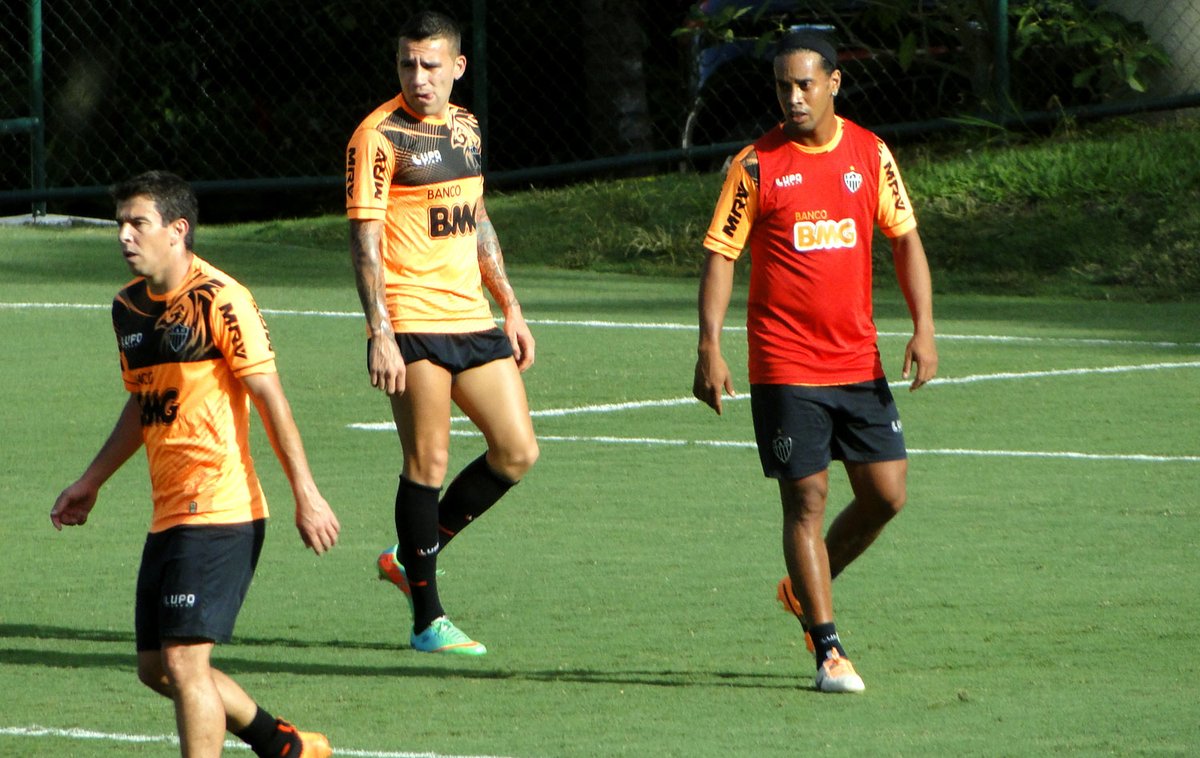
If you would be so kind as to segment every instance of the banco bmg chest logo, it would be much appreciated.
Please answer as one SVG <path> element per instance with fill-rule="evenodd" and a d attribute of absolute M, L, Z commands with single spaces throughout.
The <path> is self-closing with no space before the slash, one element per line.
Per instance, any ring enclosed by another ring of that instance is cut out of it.
<path fill-rule="evenodd" d="M 430 207 L 428 213 L 430 238 L 435 239 L 474 234 L 476 230 L 476 223 L 472 206 L 465 203 L 450 206 L 438 205 Z"/>
<path fill-rule="evenodd" d="M 141 423 L 143 427 L 158 425 L 171 425 L 178 416 L 180 391 L 174 387 L 164 390 L 152 390 L 137 393 L 137 399 L 141 412 Z"/>

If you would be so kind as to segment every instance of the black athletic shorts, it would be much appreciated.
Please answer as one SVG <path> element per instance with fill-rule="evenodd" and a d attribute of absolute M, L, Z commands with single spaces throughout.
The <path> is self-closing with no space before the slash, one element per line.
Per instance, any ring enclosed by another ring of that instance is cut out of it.
<path fill-rule="evenodd" d="M 231 525 L 179 526 L 147 535 L 138 577 L 135 613 L 136 646 L 138 651 L 160 650 L 164 639 L 192 639 L 226 643 L 231 639 L 236 619 L 251 583 L 264 541 L 266 519 Z"/>
<path fill-rule="evenodd" d="M 406 365 L 423 360 L 427 360 L 455 374 L 501 359 L 512 358 L 514 355 L 510 339 L 498 326 L 489 330 L 465 333 L 399 333 L 394 336 Z"/>
<path fill-rule="evenodd" d="M 833 459 L 854 462 L 876 462 L 906 459 L 906 449 L 898 411 L 885 377 L 873 381 L 841 386 L 751 385 L 751 404 L 757 445 L 765 477 L 795 480 L 826 470 Z"/>

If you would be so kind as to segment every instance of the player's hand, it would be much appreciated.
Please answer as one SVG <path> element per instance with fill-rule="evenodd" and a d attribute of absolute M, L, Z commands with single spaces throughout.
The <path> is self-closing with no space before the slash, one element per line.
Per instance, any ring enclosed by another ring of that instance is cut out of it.
<path fill-rule="evenodd" d="M 702 354 L 697 361 L 695 369 L 693 387 L 693 396 L 713 409 L 718 415 L 722 415 L 722 392 L 730 396 L 736 395 L 727 363 L 721 355 L 719 353 L 708 355 Z"/>
<path fill-rule="evenodd" d="M 372 386 L 390 395 L 402 395 L 406 386 L 406 367 L 394 336 L 389 335 L 370 339 L 368 346 L 368 370 Z"/>
<path fill-rule="evenodd" d="M 50 519 L 53 525 L 57 530 L 61 531 L 63 526 L 84 525 L 87 521 L 90 513 L 97 499 L 97 490 L 87 486 L 78 481 L 64 489 L 58 496 L 50 513 Z"/>
<path fill-rule="evenodd" d="M 914 335 L 907 344 L 905 351 L 902 373 L 903 379 L 908 379 L 914 362 L 917 366 L 917 370 L 910 387 L 910 392 L 917 390 L 936 376 L 938 365 L 938 356 L 934 338 L 932 333 L 920 333 Z"/>
<path fill-rule="evenodd" d="M 535 340 L 519 309 L 516 309 L 505 315 L 504 330 L 512 344 L 515 359 L 520 372 L 524 372 L 533 365 L 535 358 Z"/>
<path fill-rule="evenodd" d="M 334 512 L 321 495 L 317 494 L 297 504 L 295 519 L 297 528 L 305 545 L 313 550 L 318 556 L 332 548 L 336 544 L 340 530 L 340 524 Z"/>

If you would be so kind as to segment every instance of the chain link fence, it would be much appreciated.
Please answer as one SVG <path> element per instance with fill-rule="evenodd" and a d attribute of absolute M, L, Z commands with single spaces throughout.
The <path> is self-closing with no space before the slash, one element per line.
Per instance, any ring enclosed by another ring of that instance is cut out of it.
<path fill-rule="evenodd" d="M 434 6 L 462 22 L 468 70 L 453 99 L 475 111 L 485 126 L 485 165 L 492 184 L 564 181 L 585 176 L 678 167 L 685 154 L 692 166 L 707 168 L 704 157 L 727 154 L 728 144 L 753 139 L 776 121 L 768 42 L 789 27 L 822 27 L 837 39 L 844 80 L 838 111 L 884 133 L 905 124 L 919 134 L 949 117 L 999 121 L 1019 113 L 1060 115 L 1123 104 L 1129 110 L 1200 104 L 1200 0 L 1008 0 L 588 0 L 446 0 Z M 0 7 L 0 212 L 27 213 L 39 165 L 44 166 L 50 211 L 94 203 L 109 183 L 147 168 L 169 168 L 211 189 L 291 189 L 245 195 L 236 203 L 250 212 L 301 211 L 339 207 L 344 144 L 360 119 L 397 92 L 394 34 L 406 16 L 430 3 L 392 0 L 195 0 L 189 3 L 136 3 L 132 0 L 12 0 Z M 39 163 L 31 122 L 38 32 L 44 93 L 44 162 Z M 30 28 L 33 8 L 42 14 L 40 30 Z"/>

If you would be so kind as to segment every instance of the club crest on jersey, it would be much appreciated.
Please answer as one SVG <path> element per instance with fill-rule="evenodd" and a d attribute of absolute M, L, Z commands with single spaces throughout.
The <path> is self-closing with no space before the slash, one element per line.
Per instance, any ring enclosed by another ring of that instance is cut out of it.
<path fill-rule="evenodd" d="M 790 457 L 793 446 L 793 440 L 779 431 L 772 442 L 772 449 L 775 456 L 781 463 L 786 463 Z"/>
<path fill-rule="evenodd" d="M 848 190 L 852 193 L 857 192 L 861 187 L 863 183 L 863 175 L 856 171 L 852 170 L 847 172 L 843 175 L 843 181 Z"/>
<path fill-rule="evenodd" d="M 178 354 L 186 345 L 189 339 L 191 331 L 189 327 L 181 323 L 173 325 L 168 332 L 168 343 L 171 349 Z"/>

